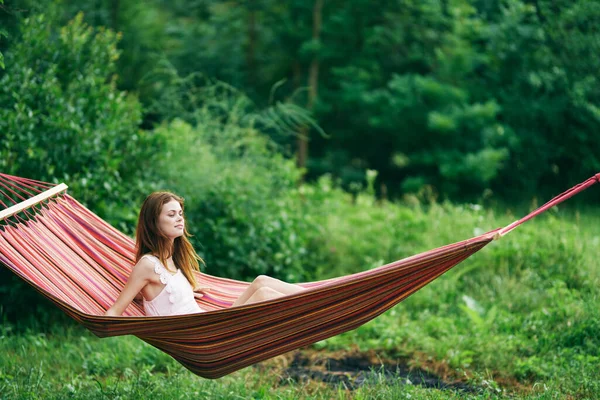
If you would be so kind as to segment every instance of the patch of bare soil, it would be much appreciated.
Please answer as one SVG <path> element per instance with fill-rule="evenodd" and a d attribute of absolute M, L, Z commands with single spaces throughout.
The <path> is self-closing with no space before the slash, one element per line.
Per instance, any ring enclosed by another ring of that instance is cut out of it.
<path fill-rule="evenodd" d="M 323 383 L 337 387 L 342 386 L 349 390 L 354 390 L 361 386 L 368 380 L 372 381 L 376 378 L 378 382 L 384 380 L 390 384 L 411 384 L 429 388 L 444 389 L 473 393 L 481 389 L 457 380 L 450 381 L 426 370 L 410 367 L 403 359 L 384 359 L 380 357 L 373 351 L 361 352 L 354 350 L 333 352 L 329 351 L 321 351 L 309 348 L 288 353 L 263 364 L 259 368 L 269 369 L 280 376 L 280 382 L 283 386 L 288 382 L 307 384 L 314 383 Z"/>

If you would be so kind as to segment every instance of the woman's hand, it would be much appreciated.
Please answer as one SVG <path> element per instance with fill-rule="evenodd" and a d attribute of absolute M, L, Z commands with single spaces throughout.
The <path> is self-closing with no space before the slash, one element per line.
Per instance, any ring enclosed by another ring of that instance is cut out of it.
<path fill-rule="evenodd" d="M 194 289 L 194 294 L 195 298 L 202 298 L 206 293 L 211 291 L 211 288 L 209 287 L 198 287 Z"/>

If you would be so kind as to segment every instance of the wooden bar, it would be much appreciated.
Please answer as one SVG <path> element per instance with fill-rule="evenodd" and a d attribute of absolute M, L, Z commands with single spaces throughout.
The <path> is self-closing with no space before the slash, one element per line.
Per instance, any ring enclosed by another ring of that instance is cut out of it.
<path fill-rule="evenodd" d="M 3 220 L 20 212 L 27 208 L 40 203 L 62 192 L 67 190 L 68 186 L 62 183 L 29 199 L 14 205 L 4 210 L 0 211 L 0 220 Z"/>

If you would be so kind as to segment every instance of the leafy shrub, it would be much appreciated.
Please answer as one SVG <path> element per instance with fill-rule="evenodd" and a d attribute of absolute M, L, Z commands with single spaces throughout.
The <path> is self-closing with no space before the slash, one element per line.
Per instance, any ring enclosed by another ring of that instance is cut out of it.
<path fill-rule="evenodd" d="M 194 113 L 197 125 L 194 127 L 178 119 L 156 128 L 156 134 L 164 138 L 166 143 L 158 169 L 158 178 L 165 182 L 165 187 L 186 198 L 186 213 L 197 250 L 207 263 L 207 272 L 234 278 L 251 278 L 259 274 L 269 274 L 291 281 L 298 281 L 314 275 L 314 265 L 309 248 L 318 237 L 318 228 L 307 211 L 296 186 L 300 173 L 292 161 L 283 157 L 268 138 L 254 127 L 248 100 L 243 95 L 222 87 L 213 92 Z"/>
<path fill-rule="evenodd" d="M 140 201 L 139 197 L 148 190 L 145 177 L 154 156 L 155 138 L 150 134 L 139 130 L 141 108 L 136 98 L 116 89 L 115 85 L 118 35 L 108 30 L 101 29 L 95 30 L 83 24 L 81 14 L 61 29 L 54 28 L 52 20 L 43 14 L 23 20 L 19 39 L 5 54 L 6 68 L 0 75 L 0 172 L 51 182 L 66 182 L 75 196 L 98 214 L 122 230 L 131 232 L 136 218 L 134 209 Z M 0 293 L 5 309 L 20 314 L 26 308 L 32 311 L 45 304 L 33 290 L 24 290 L 25 285 L 12 276 L 6 269 L 0 267 Z M 50 311 L 50 321 L 56 317 L 56 312 Z M 43 320 L 45 312 L 37 312 Z"/>
<path fill-rule="evenodd" d="M 0 103 L 4 106 L 0 110 L 0 170 L 6 173 L 42 180 L 67 182 L 78 198 L 99 214 L 124 229 L 131 225 L 136 216 L 127 211 L 145 189 L 142 177 L 152 158 L 154 142 L 152 137 L 138 128 L 141 118 L 141 107 L 135 97 L 118 91 L 115 86 L 118 35 L 106 29 L 95 30 L 85 25 L 81 14 L 61 29 L 53 29 L 51 20 L 42 14 L 23 20 L 20 39 L 6 54 L 6 69 L 0 76 Z"/>

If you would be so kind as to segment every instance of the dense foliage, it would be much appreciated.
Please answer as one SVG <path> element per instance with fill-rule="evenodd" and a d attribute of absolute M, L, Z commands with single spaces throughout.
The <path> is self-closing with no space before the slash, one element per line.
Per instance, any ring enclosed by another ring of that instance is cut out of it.
<path fill-rule="evenodd" d="M 2 137 L 0 144 L 0 169 L 5 173 L 33 178 L 44 181 L 66 182 L 82 201 L 114 223 L 122 223 L 121 228 L 126 228 L 135 221 L 130 209 L 138 204 L 140 194 L 148 190 L 143 181 L 153 156 L 156 145 L 151 133 L 139 129 L 142 111 L 139 101 L 116 88 L 117 35 L 113 31 L 102 29 L 95 30 L 84 24 L 80 15 L 59 30 L 42 14 L 22 20 L 20 39 L 6 54 L 7 69 L 0 76 L 0 130 Z"/>
<path fill-rule="evenodd" d="M 233 113 L 223 120 L 217 116 L 229 99 L 242 104 L 246 99 L 234 93 L 214 97 L 197 115 L 200 124 L 197 129 L 180 120 L 158 127 L 156 132 L 167 137 L 166 154 L 161 162 L 159 175 L 164 181 L 167 188 L 183 195 L 187 202 L 186 213 L 198 252 L 206 260 L 208 272 L 227 277 L 251 277 L 261 274 L 275 275 L 290 281 L 297 281 L 314 276 L 314 266 L 310 261 L 316 257 L 308 248 L 320 233 L 301 200 L 295 187 L 299 174 L 293 163 L 275 152 L 268 140 L 251 126 L 241 126 Z"/>
<path fill-rule="evenodd" d="M 315 179 L 326 172 L 340 178 L 348 190 L 365 183 L 365 170 L 379 170 L 376 189 L 383 196 L 396 196 L 431 186 L 446 198 L 470 199 L 489 194 L 523 202 L 533 195 L 553 194 L 600 169 L 600 145 L 594 136 L 600 127 L 600 83 L 596 75 L 600 64 L 600 4 L 591 1 L 505 0 L 494 2 L 474 0 L 430 1 L 399 0 L 374 6 L 368 1 L 292 1 L 282 4 L 272 1 L 155 1 L 141 3 L 117 1 L 82 2 L 65 0 L 56 8 L 51 2 L 5 1 L 9 14 L 0 12 L 0 20 L 8 29 L 9 39 L 17 37 L 15 20 L 39 10 L 55 9 L 56 18 L 64 23 L 83 10 L 86 22 L 123 33 L 117 83 L 121 89 L 136 92 L 145 108 L 143 118 L 145 129 L 177 115 L 181 105 L 164 97 L 173 90 L 170 75 L 162 73 L 167 65 L 183 77 L 198 73 L 227 82 L 245 93 L 260 107 L 279 101 L 308 107 L 327 134 L 314 129 L 264 130 L 291 154 L 297 153 L 303 136 L 308 136 L 307 177 Z"/>

